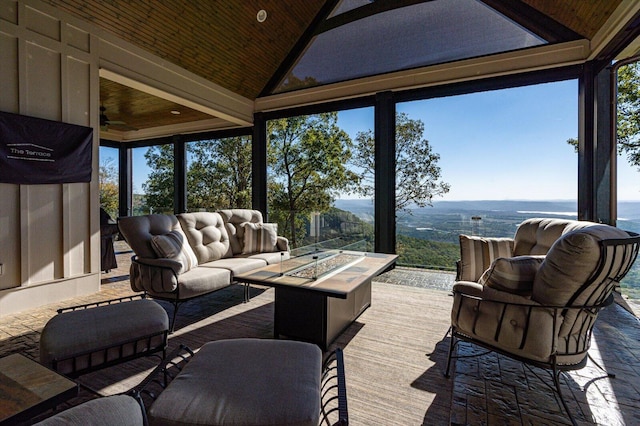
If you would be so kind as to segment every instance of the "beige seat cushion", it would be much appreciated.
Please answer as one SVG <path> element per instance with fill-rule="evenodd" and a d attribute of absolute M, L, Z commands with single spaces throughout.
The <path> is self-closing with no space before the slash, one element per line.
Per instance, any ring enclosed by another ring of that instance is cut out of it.
<path fill-rule="evenodd" d="M 320 396 L 322 352 L 316 345 L 296 341 L 251 339 L 235 339 L 210 342 L 203 346 L 149 408 L 150 425 L 299 425 L 318 426 L 320 414 Z"/>

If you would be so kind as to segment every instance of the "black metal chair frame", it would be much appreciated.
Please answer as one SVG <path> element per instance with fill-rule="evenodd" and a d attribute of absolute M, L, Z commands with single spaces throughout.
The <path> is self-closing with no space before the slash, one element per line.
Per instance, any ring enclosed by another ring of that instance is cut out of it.
<path fill-rule="evenodd" d="M 453 324 L 450 330 L 451 338 L 445 375 L 449 378 L 452 359 L 484 355 L 485 353 L 463 356 L 459 356 L 452 354 L 459 341 L 466 341 L 521 362 L 528 368 L 532 365 L 550 371 L 553 379 L 554 386 L 548 386 L 558 394 L 564 409 L 573 425 L 577 424 L 569 409 L 560 387 L 560 375 L 567 371 L 582 369 L 586 364 L 589 357 L 596 366 L 606 373 L 605 369 L 588 355 L 588 351 L 590 347 L 593 328 L 599 311 L 613 302 L 613 291 L 620 281 L 627 274 L 637 257 L 640 246 L 640 235 L 630 232 L 631 238 L 601 240 L 601 255 L 599 264 L 592 276 L 573 296 L 566 306 L 540 305 L 529 305 L 487 300 L 454 291 L 453 295 L 477 304 L 478 311 L 481 303 L 489 303 L 503 306 L 501 317 L 493 339 L 497 341 L 500 334 L 505 312 L 509 306 L 519 306 L 528 310 L 528 320 L 518 349 L 523 349 L 531 326 L 536 326 L 529 323 L 533 310 L 545 310 L 553 316 L 553 330 L 558 329 L 558 321 L 571 311 L 575 311 L 578 317 L 570 330 L 586 337 L 575 344 L 575 350 L 569 351 L 570 343 L 568 339 L 563 339 L 565 350 L 551 355 L 548 363 L 519 356 L 497 347 L 488 342 L 479 340 L 459 330 Z M 613 261 L 606 273 L 606 278 L 594 289 L 589 289 L 603 273 L 609 255 L 620 255 L 619 250 L 623 250 L 622 257 L 625 261 L 621 262 L 618 268 L 614 270 Z M 580 362 L 573 364 L 563 364 L 558 362 L 558 356 L 577 355 L 585 355 Z M 585 291 L 593 291 L 584 305 L 573 305 Z M 552 344 L 552 348 L 563 344 L 563 342 L 557 342 L 554 334 Z M 607 373 L 608 377 L 614 378 L 615 375 Z"/>

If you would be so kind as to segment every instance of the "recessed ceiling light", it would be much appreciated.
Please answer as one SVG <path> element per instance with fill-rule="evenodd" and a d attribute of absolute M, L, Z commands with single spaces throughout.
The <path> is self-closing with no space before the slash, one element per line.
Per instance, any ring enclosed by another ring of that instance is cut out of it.
<path fill-rule="evenodd" d="M 180 111 L 176 110 L 171 110 L 170 113 L 174 115 L 180 115 L 181 113 Z"/>
<path fill-rule="evenodd" d="M 261 23 L 264 22 L 267 18 L 267 14 L 266 10 L 262 9 L 263 10 L 259 10 L 257 14 L 257 21 Z"/>

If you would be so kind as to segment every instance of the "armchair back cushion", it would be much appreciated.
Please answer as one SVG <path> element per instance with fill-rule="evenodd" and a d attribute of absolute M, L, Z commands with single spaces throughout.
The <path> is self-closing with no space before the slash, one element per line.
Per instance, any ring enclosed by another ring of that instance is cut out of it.
<path fill-rule="evenodd" d="M 173 231 L 183 232 L 175 215 L 155 214 L 150 215 L 122 217 L 118 221 L 118 225 L 121 233 L 125 239 L 137 256 L 143 258 L 154 259 L 159 257 L 153 247 L 152 242 L 154 236 L 161 235 L 165 235 Z"/>
<path fill-rule="evenodd" d="M 523 221 L 518 227 L 514 239 L 513 256 L 532 255 L 546 255 L 551 247 L 562 235 L 575 230 L 594 225 L 594 222 L 547 218 L 534 218 Z"/>
<path fill-rule="evenodd" d="M 463 281 L 470 281 L 477 282 L 482 275 L 490 266 L 493 261 L 499 257 L 512 257 L 513 240 L 508 238 L 486 238 L 474 236 L 460 235 L 459 238 L 461 254 L 459 266 L 460 268 L 459 275 L 457 279 Z"/>
<path fill-rule="evenodd" d="M 181 213 L 177 217 L 198 260 L 199 264 L 201 264 L 229 257 L 233 255 L 230 245 L 229 236 L 222 217 L 219 213 L 205 212 L 197 212 L 193 213 Z"/>

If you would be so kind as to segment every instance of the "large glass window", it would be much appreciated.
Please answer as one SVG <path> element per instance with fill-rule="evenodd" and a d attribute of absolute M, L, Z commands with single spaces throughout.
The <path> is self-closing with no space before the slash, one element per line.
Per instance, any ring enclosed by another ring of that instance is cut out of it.
<path fill-rule="evenodd" d="M 568 140 L 576 138 L 578 127 L 577 81 L 566 81 L 397 104 L 396 145 L 397 155 L 397 252 L 400 256 L 398 264 L 453 270 L 459 257 L 458 234 L 504 237 L 513 237 L 517 224 L 530 217 L 577 217 L 577 152 Z"/>
<path fill-rule="evenodd" d="M 640 122 L 638 118 L 640 114 L 640 66 L 637 61 L 619 68 L 617 76 L 617 141 L 619 154 L 617 164 L 617 195 L 618 199 L 617 212 L 617 226 L 625 230 L 640 233 Z M 640 299 L 640 261 L 636 261 L 628 275 L 622 280 L 621 287 L 622 293 L 632 299 Z"/>
<path fill-rule="evenodd" d="M 108 213 L 110 217 L 114 218 L 118 217 L 119 207 L 119 179 L 118 156 L 118 149 L 114 148 L 100 146 L 99 151 L 99 176 L 100 198 L 100 206 Z"/>
<path fill-rule="evenodd" d="M 172 144 L 136 148 L 132 149 L 133 173 L 132 185 L 133 189 L 133 215 L 140 215 L 156 213 L 163 214 L 172 214 L 174 210 L 174 156 Z"/>
<path fill-rule="evenodd" d="M 268 148 L 268 198 L 269 220 L 278 223 L 280 234 L 288 237 L 295 254 L 317 248 L 342 248 L 360 250 L 373 250 L 373 205 L 370 197 L 360 191 L 361 170 L 354 161 L 356 154 L 354 140 L 359 132 L 366 132 L 373 128 L 373 108 L 361 109 L 271 120 L 267 124 Z"/>
<path fill-rule="evenodd" d="M 194 141 L 187 144 L 187 207 L 189 211 L 214 211 L 219 209 L 238 208 L 251 208 L 252 199 L 251 194 L 251 166 L 252 157 L 251 137 L 247 136 L 234 137 L 221 139 Z"/>

